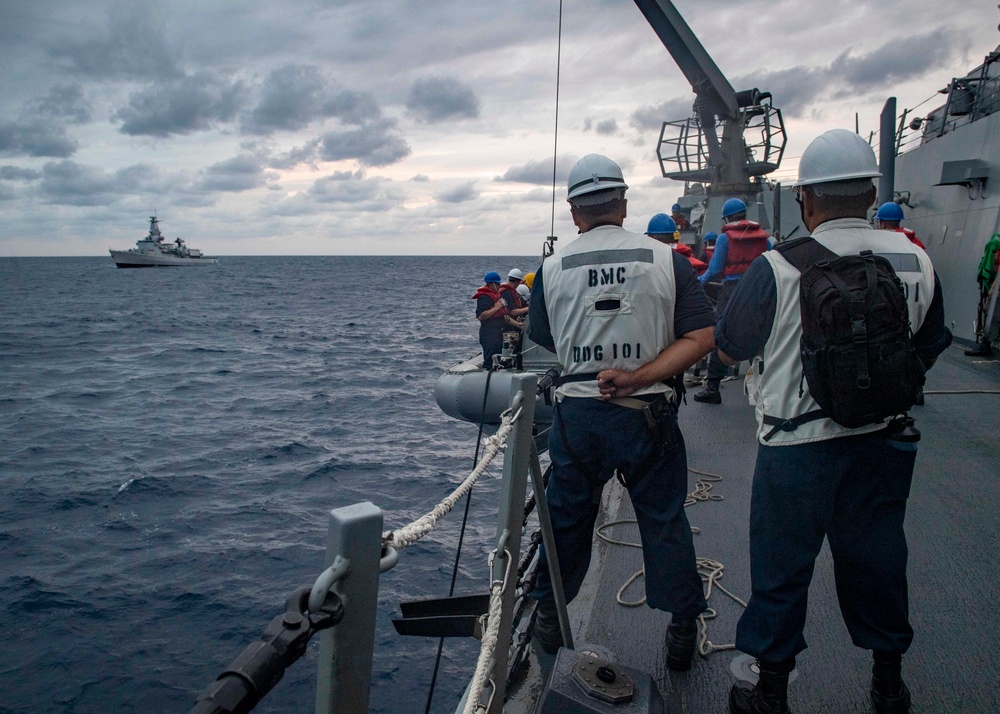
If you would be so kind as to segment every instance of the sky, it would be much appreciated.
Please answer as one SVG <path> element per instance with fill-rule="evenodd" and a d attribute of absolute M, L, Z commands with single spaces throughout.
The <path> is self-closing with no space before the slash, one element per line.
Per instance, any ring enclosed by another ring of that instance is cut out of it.
<path fill-rule="evenodd" d="M 537 255 L 553 227 L 552 178 L 555 154 L 557 182 L 553 232 L 564 242 L 576 235 L 565 202 L 565 177 L 574 162 L 587 153 L 603 153 L 620 163 L 630 187 L 627 228 L 642 232 L 651 214 L 669 210 L 684 185 L 662 178 L 655 154 L 661 123 L 691 114 L 692 89 L 634 3 L 623 0 L 564 0 L 560 60 L 558 64 L 559 0 L 0 0 L 0 256 L 107 256 L 107 249 L 133 247 L 155 212 L 169 241 L 178 236 L 209 255 Z M 676 6 L 735 89 L 769 90 L 784 116 L 788 138 L 784 161 L 774 179 L 793 180 L 797 158 L 812 138 L 831 127 L 875 129 L 886 96 L 923 114 L 943 102 L 934 93 L 977 65 L 999 43 L 997 0 L 793 0 L 675 0 Z M 559 75 L 558 133 L 555 129 L 557 66 Z"/>

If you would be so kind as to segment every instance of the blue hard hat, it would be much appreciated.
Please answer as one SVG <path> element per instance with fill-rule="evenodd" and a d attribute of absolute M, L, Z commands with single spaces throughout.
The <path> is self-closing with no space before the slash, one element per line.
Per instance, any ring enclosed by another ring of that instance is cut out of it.
<path fill-rule="evenodd" d="M 741 200 L 737 198 L 729 198 L 724 204 L 722 210 L 722 217 L 726 218 L 739 213 L 745 213 L 747 209 L 746 204 Z"/>
<path fill-rule="evenodd" d="M 484 279 L 484 283 L 500 283 L 501 279 L 500 274 L 494 271 L 490 271 L 485 274 Z"/>
<path fill-rule="evenodd" d="M 875 216 L 876 220 L 891 221 L 900 221 L 904 219 L 904 214 L 900 205 L 894 202 L 884 202 L 879 208 Z"/>
<path fill-rule="evenodd" d="M 666 214 L 661 213 L 655 215 L 650 219 L 646 233 L 649 235 L 672 234 L 677 230 L 674 220 Z"/>
<path fill-rule="evenodd" d="M 676 203 L 672 205 L 671 210 L 673 212 L 681 212 L 682 210 L 682 206 L 678 203 Z"/>
<path fill-rule="evenodd" d="M 714 232 L 710 231 L 703 236 L 703 242 L 713 241 L 717 240 L 718 235 Z"/>

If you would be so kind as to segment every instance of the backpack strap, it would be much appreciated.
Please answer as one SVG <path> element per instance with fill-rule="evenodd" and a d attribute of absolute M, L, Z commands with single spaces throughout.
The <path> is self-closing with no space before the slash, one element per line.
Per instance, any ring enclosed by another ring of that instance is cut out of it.
<path fill-rule="evenodd" d="M 810 236 L 806 236 L 797 239 L 780 243 L 774 248 L 801 273 L 805 273 L 812 265 L 835 259 L 840 256 L 827 248 Z"/>
<path fill-rule="evenodd" d="M 763 424 L 774 427 L 761 438 L 766 442 L 772 438 L 780 431 L 794 431 L 801 425 L 824 417 L 825 415 L 822 409 L 816 409 L 804 413 L 804 414 L 788 419 L 766 415 L 763 416 Z"/>

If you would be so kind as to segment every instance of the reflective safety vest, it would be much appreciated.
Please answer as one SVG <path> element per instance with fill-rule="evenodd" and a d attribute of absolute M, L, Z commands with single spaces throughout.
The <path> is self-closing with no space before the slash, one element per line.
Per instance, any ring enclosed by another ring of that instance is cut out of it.
<path fill-rule="evenodd" d="M 745 386 L 758 418 L 758 442 L 771 446 L 799 444 L 870 432 L 883 428 L 884 424 L 872 424 L 853 429 L 846 428 L 825 417 L 801 424 L 793 431 L 777 431 L 768 441 L 763 439 L 773 428 L 762 421 L 765 415 L 782 419 L 791 419 L 820 408 L 809 392 L 800 357 L 801 323 L 799 284 L 800 273 L 776 250 L 763 253 L 774 274 L 777 297 L 777 304 L 771 331 L 762 354 L 755 357 Z M 895 231 L 875 230 L 863 219 L 846 218 L 824 222 L 811 233 L 814 239 L 838 255 L 856 254 L 868 249 L 890 261 L 904 288 L 912 333 L 916 333 L 923 323 L 934 294 L 934 270 L 928 255 Z"/>
<path fill-rule="evenodd" d="M 653 359 L 676 338 L 673 331 L 676 288 L 671 247 L 613 225 L 597 227 L 581 235 L 545 261 L 543 291 L 546 310 L 564 381 L 556 392 L 559 397 L 599 397 L 595 373 L 612 368 L 634 370 Z M 636 394 L 652 394 L 671 391 L 667 385 L 658 383 Z M 573 376 L 580 376 L 583 381 L 572 381 Z"/>
<path fill-rule="evenodd" d="M 741 275 L 746 272 L 752 262 L 767 250 L 767 242 L 769 235 L 760 227 L 759 223 L 746 220 L 736 222 L 725 225 L 723 231 L 728 239 L 728 248 L 724 270 L 724 276 Z"/>

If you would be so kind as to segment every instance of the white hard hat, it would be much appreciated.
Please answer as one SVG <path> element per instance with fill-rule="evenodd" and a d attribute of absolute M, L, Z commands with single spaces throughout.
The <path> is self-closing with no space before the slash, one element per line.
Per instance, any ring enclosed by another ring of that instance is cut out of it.
<path fill-rule="evenodd" d="M 509 271 L 508 276 L 510 278 L 514 278 L 518 280 L 523 280 L 524 276 L 523 272 L 516 268 Z"/>
<path fill-rule="evenodd" d="M 578 205 L 593 205 L 622 197 L 628 188 L 624 181 L 622 171 L 616 163 L 603 155 L 595 154 L 589 154 L 578 161 L 569 172 L 567 200 Z M 610 189 L 622 189 L 617 195 L 603 194 L 589 198 L 588 194 L 607 191 Z"/>
<path fill-rule="evenodd" d="M 530 300 L 530 290 L 526 284 L 522 284 L 517 286 L 516 290 L 519 295 L 526 300 Z"/>
<path fill-rule="evenodd" d="M 863 193 L 871 184 L 871 179 L 881 176 L 874 152 L 867 142 L 856 133 L 842 129 L 833 129 L 822 134 L 811 142 L 804 152 L 799 163 L 799 177 L 794 186 L 810 186 L 818 184 L 842 184 L 838 186 L 822 186 L 822 193 L 849 195 Z"/>

